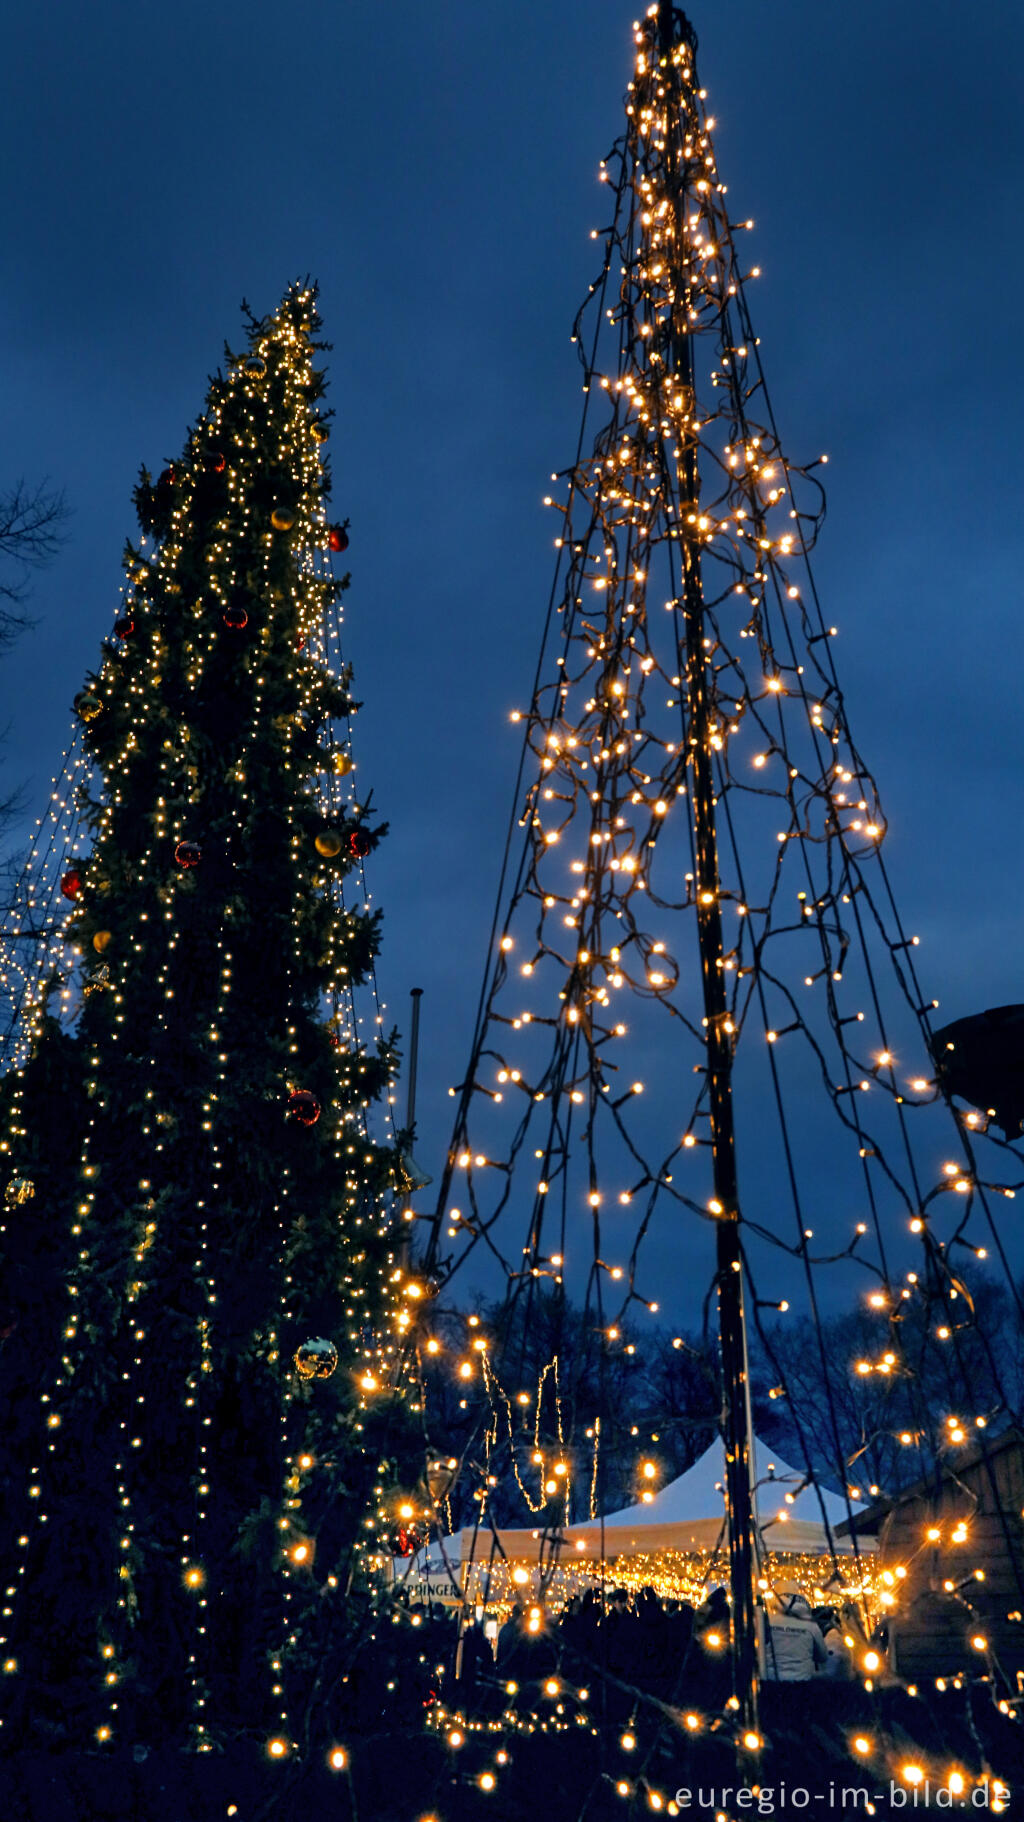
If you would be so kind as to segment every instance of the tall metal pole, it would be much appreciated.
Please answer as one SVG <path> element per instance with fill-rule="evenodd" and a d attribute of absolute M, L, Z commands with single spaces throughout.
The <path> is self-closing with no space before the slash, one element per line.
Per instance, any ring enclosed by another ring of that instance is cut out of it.
<path fill-rule="evenodd" d="M 410 1042 L 407 1078 L 407 1106 L 405 1126 L 409 1134 L 409 1149 L 402 1157 L 408 1188 L 416 1188 L 412 1174 L 417 1168 L 413 1159 L 411 1147 L 414 1136 L 419 1037 L 420 1003 L 423 992 L 422 988 L 415 987 L 410 990 L 412 1005 Z M 411 1235 L 408 1229 L 400 1245 L 399 1260 L 403 1269 L 408 1269 L 411 1255 Z M 420 1182 L 430 1182 L 429 1178 L 421 1178 Z"/>
<path fill-rule="evenodd" d="M 414 1131 L 419 1035 L 420 1005 L 423 989 L 415 987 L 409 991 L 412 1002 L 412 1012 L 408 1077 L 406 1126 L 411 1135 Z"/>
<path fill-rule="evenodd" d="M 755 1523 L 751 1469 L 751 1419 L 732 1098 L 732 1038 L 726 994 L 715 815 L 716 796 L 711 748 L 711 696 L 706 648 L 699 531 L 684 509 L 680 531 L 691 808 L 695 835 L 697 922 L 706 1026 L 707 1068 L 717 1247 L 717 1290 L 722 1378 L 722 1418 L 732 1606 L 732 1685 L 743 1727 L 756 1730 L 758 1692 Z M 685 224 L 685 164 L 680 153 L 678 124 L 670 120 L 666 137 L 669 168 L 674 187 L 676 248 L 671 359 L 685 398 L 695 399 L 695 362 L 689 316 L 689 286 L 681 257 Z M 661 0 L 659 19 L 661 55 L 679 114 L 683 111 L 673 50 L 681 35 L 695 50 L 695 39 L 686 19 L 666 0 Z M 697 520 L 700 483 L 696 434 L 680 438 L 680 496 Z"/>

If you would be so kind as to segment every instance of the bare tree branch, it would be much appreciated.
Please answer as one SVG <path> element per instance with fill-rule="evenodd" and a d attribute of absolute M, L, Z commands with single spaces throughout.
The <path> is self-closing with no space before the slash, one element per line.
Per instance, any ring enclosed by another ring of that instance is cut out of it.
<path fill-rule="evenodd" d="M 20 609 L 29 589 L 32 571 L 41 568 L 51 561 L 65 540 L 69 511 L 63 491 L 55 489 L 45 480 L 30 487 L 22 477 L 6 493 L 0 493 L 0 647 L 10 644 L 32 621 Z"/>
<path fill-rule="evenodd" d="M 31 486 L 22 478 L 0 494 L 0 651 L 10 647 L 33 622 L 22 608 L 31 583 L 31 574 L 51 561 L 65 541 L 69 511 L 63 491 L 52 487 L 47 479 Z M 17 788 L 0 796 L 0 832 L 5 832 L 23 806 L 22 792 Z M 0 903 L 9 903 L 12 886 L 9 857 L 0 865 Z M 0 732 L 0 746 L 6 736 L 6 730 Z"/>

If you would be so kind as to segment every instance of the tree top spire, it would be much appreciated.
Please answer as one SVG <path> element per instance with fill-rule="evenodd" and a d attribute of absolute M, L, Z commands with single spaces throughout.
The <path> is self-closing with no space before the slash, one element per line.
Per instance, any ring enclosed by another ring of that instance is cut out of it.
<path fill-rule="evenodd" d="M 679 8 L 673 5 L 671 0 L 659 0 L 656 8 L 661 46 L 663 54 L 668 55 L 674 41 L 678 38 L 687 43 L 693 53 L 696 54 L 698 43 L 697 34 L 687 15 Z"/>

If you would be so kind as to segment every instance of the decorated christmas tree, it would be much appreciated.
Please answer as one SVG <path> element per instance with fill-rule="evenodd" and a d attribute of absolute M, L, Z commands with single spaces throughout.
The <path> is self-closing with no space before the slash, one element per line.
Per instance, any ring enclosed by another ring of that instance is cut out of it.
<path fill-rule="evenodd" d="M 395 1054 L 372 1010 L 360 1031 L 361 984 L 372 1006 L 379 917 L 368 910 L 362 864 L 383 833 L 358 793 L 350 747 L 350 674 L 338 657 L 339 603 L 347 580 L 330 569 L 349 537 L 325 512 L 330 489 L 314 288 L 296 283 L 270 317 L 249 316 L 245 351 L 230 352 L 182 452 L 154 481 L 144 469 L 134 496 L 143 537 L 127 547 L 125 589 L 101 663 L 76 700 L 77 736 L 22 889 L 14 1063 L 3 1081 L 3 1372 L 10 1450 L 4 1513 L 7 1747 L 189 1746 L 201 1752 L 244 1738 L 279 1760 L 329 1726 L 324 1689 L 341 1679 L 365 1612 L 363 1562 L 383 1524 L 399 1425 L 389 1388 L 402 1284 L 391 1239 L 398 1150 L 386 1134 Z"/>

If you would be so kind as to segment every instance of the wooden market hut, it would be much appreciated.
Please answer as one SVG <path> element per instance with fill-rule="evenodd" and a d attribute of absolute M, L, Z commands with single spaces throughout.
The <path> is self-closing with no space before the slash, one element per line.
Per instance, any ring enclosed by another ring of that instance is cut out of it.
<path fill-rule="evenodd" d="M 895 1496 L 879 1499 L 839 1527 L 842 1532 L 876 1540 L 881 1565 L 903 1569 L 898 1606 L 889 1630 L 889 1668 L 908 1682 L 924 1684 L 966 1669 L 977 1674 L 987 1668 L 1015 1688 L 1017 1672 L 1024 1671 L 1024 1431 L 1013 1424 L 996 1437 L 988 1437 Z"/>

